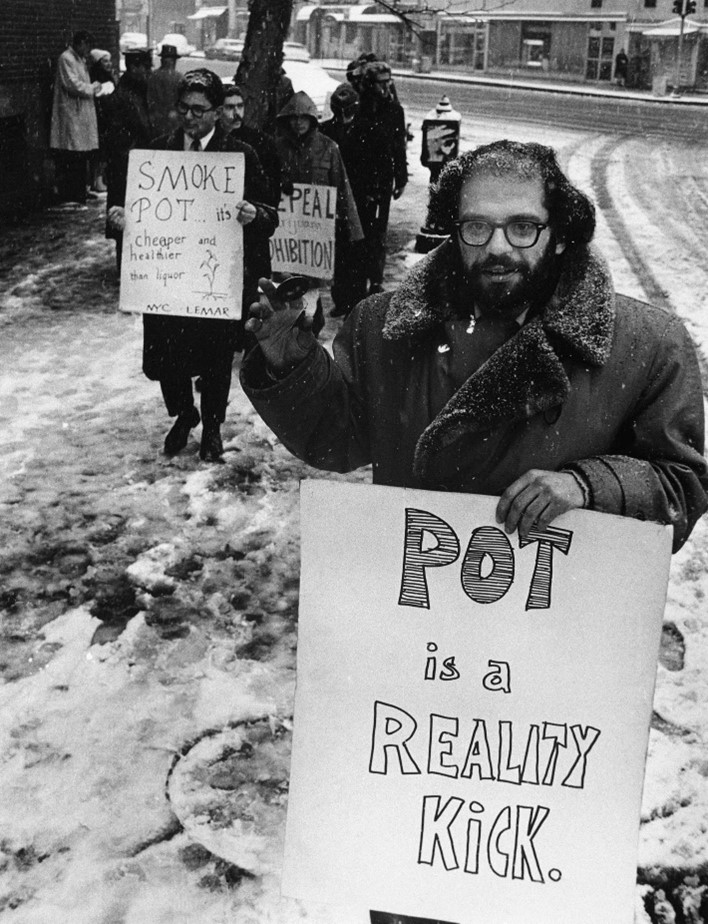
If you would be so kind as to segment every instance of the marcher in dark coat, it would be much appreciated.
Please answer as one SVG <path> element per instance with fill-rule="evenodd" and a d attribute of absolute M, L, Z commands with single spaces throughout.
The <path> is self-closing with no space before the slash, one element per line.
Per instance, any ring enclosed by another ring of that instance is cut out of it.
<path fill-rule="evenodd" d="M 367 298 L 348 318 L 334 343 L 334 359 L 294 323 L 298 308 L 280 305 L 269 287 L 248 323 L 260 341 L 242 370 L 242 384 L 260 414 L 289 449 L 312 466 L 343 472 L 372 462 L 375 483 L 500 495 L 497 518 L 524 537 L 532 526 L 543 529 L 559 514 L 578 507 L 671 524 L 678 550 L 708 505 L 701 378 L 692 341 L 677 316 L 615 294 L 606 264 L 589 245 L 595 227 L 593 206 L 563 175 L 551 150 L 540 145 L 498 142 L 465 154 L 447 165 L 430 202 L 434 219 L 451 232 L 451 239 L 422 260 L 395 293 Z M 278 347 L 269 339 L 277 329 Z"/>
<path fill-rule="evenodd" d="M 382 291 L 385 262 L 385 248 L 391 198 L 399 199 L 408 181 L 406 149 L 407 133 L 403 108 L 393 97 L 391 89 L 391 70 L 384 62 L 373 62 L 365 65 L 361 85 L 359 118 L 373 126 L 385 136 L 387 153 L 392 165 L 393 181 L 386 193 L 379 201 L 368 238 L 370 258 L 367 275 L 371 282 L 368 292 L 373 293 Z"/>
<path fill-rule="evenodd" d="M 220 123 L 225 132 L 240 141 L 251 146 L 258 156 L 268 188 L 267 201 L 277 207 L 279 203 L 282 181 L 282 167 L 273 136 L 245 123 L 245 101 L 243 90 L 235 84 L 226 84 L 225 88 L 225 99 Z"/>
<path fill-rule="evenodd" d="M 199 422 L 200 416 L 195 407 L 191 378 L 198 375 L 201 382 L 201 417 L 203 426 L 200 455 L 204 461 L 220 462 L 223 451 L 220 429 L 226 413 L 234 352 L 238 342 L 239 322 L 223 320 L 144 315 L 143 371 L 148 378 L 159 381 L 169 415 L 178 417 L 165 440 L 165 454 L 174 455 L 186 446 L 190 429 Z M 226 134 L 218 122 L 224 97 L 223 85 L 216 75 L 204 68 L 186 73 L 178 97 L 178 110 L 181 126 L 176 132 L 153 143 L 156 149 L 177 150 L 193 150 L 197 140 L 205 152 L 239 152 L 245 157 L 244 199 L 239 210 L 239 219 L 244 226 L 244 281 L 243 306 L 247 306 L 257 295 L 258 278 L 269 266 L 263 259 L 263 244 L 277 227 L 277 209 L 268 202 L 268 190 L 257 156 L 251 147 Z"/>
<path fill-rule="evenodd" d="M 115 240 L 117 264 L 120 273 L 122 247 L 122 232 L 110 219 L 112 207 L 123 207 L 125 200 L 129 153 L 134 149 L 148 147 L 152 136 L 148 112 L 146 94 L 147 80 L 152 64 L 151 52 L 144 50 L 131 50 L 125 53 L 126 71 L 120 79 L 116 91 L 105 99 L 104 109 L 107 121 L 106 148 L 107 162 L 105 174 L 107 189 L 107 213 L 106 236 Z"/>
<path fill-rule="evenodd" d="M 629 58 L 622 47 L 615 58 L 615 67 L 614 74 L 615 80 L 618 86 L 625 87 L 628 73 Z"/>
<path fill-rule="evenodd" d="M 153 136 L 157 137 L 175 131 L 178 126 L 178 119 L 176 109 L 178 90 L 181 78 L 176 69 L 176 65 L 179 55 L 175 46 L 163 43 L 160 50 L 160 67 L 149 75 L 147 86 L 147 94 L 148 112 Z"/>
<path fill-rule="evenodd" d="M 388 149 L 388 140 L 383 130 L 371 122 L 359 117 L 359 97 L 351 84 L 346 82 L 339 85 L 331 95 L 330 104 L 334 116 L 320 125 L 321 132 L 336 142 L 340 150 L 348 175 L 364 235 L 364 241 L 353 245 L 343 256 L 333 290 L 335 305 L 332 316 L 346 316 L 367 293 L 370 268 L 378 263 L 382 243 L 379 225 L 379 213 L 390 201 L 393 184 L 393 162 Z"/>
<path fill-rule="evenodd" d="M 225 99 L 220 121 L 223 131 L 234 139 L 253 148 L 258 157 L 266 186 L 263 201 L 277 209 L 279 205 L 282 179 L 282 169 L 274 138 L 266 133 L 245 124 L 244 119 L 245 106 L 243 92 L 239 86 L 225 84 Z M 264 267 L 263 273 L 259 270 L 260 275 L 270 275 L 271 268 L 269 242 L 267 237 L 261 235 L 254 246 L 260 249 L 255 258 L 259 267 Z M 236 349 L 246 352 L 255 345 L 255 339 L 244 330 L 245 317 L 239 323 L 238 337 Z"/>

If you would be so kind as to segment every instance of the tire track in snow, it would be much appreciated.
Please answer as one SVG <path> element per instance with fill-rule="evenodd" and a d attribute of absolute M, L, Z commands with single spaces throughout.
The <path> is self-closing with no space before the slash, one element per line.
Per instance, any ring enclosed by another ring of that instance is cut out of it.
<path fill-rule="evenodd" d="M 592 159 L 591 170 L 592 183 L 598 207 L 602 210 L 605 219 L 646 295 L 646 301 L 676 313 L 676 309 L 669 294 L 650 268 L 648 261 L 643 255 L 633 238 L 630 227 L 617 207 L 611 193 L 609 176 L 613 155 L 621 147 L 639 139 L 635 135 L 620 139 L 610 139 L 601 147 Z M 692 336 L 700 368 L 704 398 L 708 400 L 708 358 L 698 341 Z"/>
<path fill-rule="evenodd" d="M 591 179 L 597 205 L 602 211 L 605 218 L 626 259 L 637 277 L 646 295 L 646 302 L 667 308 L 674 312 L 669 295 L 656 278 L 634 242 L 629 228 L 623 217 L 615 205 L 610 191 L 608 175 L 610 162 L 613 154 L 627 142 L 626 138 L 617 140 L 613 138 L 603 144 L 592 159 L 591 168 Z"/>

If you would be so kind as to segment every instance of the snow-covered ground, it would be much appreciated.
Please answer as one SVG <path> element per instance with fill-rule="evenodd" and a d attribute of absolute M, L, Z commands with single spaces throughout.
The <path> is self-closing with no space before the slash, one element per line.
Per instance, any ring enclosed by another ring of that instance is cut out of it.
<path fill-rule="evenodd" d="M 208 466 L 199 461 L 197 440 L 172 461 L 160 454 L 167 422 L 158 389 L 140 374 L 141 321 L 119 313 L 111 247 L 102 237 L 102 211 L 94 204 L 85 214 L 38 214 L 0 237 L 0 399 L 0 630 L 2 638 L 0 704 L 0 914 L 23 924 L 117 924 L 332 921 L 331 913 L 279 899 L 277 870 L 279 839 L 282 835 L 294 676 L 299 555 L 298 480 L 322 476 L 292 458 L 261 423 L 234 382 L 225 433 L 226 465 Z M 708 623 L 704 604 L 708 583 L 708 531 L 703 520 L 673 563 L 648 762 L 641 833 L 637 920 L 700 924 L 708 851 Z M 572 178 L 595 195 L 601 207 L 597 239 L 610 260 L 620 290 L 641 298 L 663 290 L 666 303 L 685 318 L 701 350 L 708 356 L 705 268 L 700 260 L 708 169 L 688 143 L 642 142 L 533 126 L 466 122 L 462 146 L 506 136 L 555 144 Z M 412 241 L 424 218 L 428 176 L 416 161 L 419 137 L 410 146 L 411 183 L 392 211 L 387 283 L 395 284 L 413 260 Z M 208 815 L 212 839 L 236 820 L 242 835 L 225 860 L 198 843 Z M 216 796 L 212 805 L 199 804 L 193 781 Z M 233 801 L 246 786 L 250 812 Z M 660 188 L 646 186 L 647 176 L 665 175 Z M 329 319 L 324 335 L 330 340 L 339 323 Z M 598 922 L 602 921 L 602 883 L 598 884 Z M 356 472 L 345 480 L 367 481 L 367 472 Z M 682 190 L 670 188 L 678 172 Z"/>

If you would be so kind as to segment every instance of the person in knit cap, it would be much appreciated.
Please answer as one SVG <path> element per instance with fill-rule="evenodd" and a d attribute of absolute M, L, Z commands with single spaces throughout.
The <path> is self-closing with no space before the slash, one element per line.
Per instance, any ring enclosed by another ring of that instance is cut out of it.
<path fill-rule="evenodd" d="M 350 83 L 344 82 L 333 91 L 330 100 L 333 118 L 322 123 L 320 131 L 337 143 L 344 162 L 364 234 L 364 242 L 350 246 L 333 290 L 335 305 L 332 316 L 344 316 L 366 295 L 369 282 L 379 278 L 376 268 L 385 262 L 386 228 L 381 219 L 382 212 L 386 214 L 393 182 L 393 162 L 387 151 L 387 139 L 383 131 L 374 124 L 359 116 L 359 95 Z"/>
<path fill-rule="evenodd" d="M 693 341 L 677 315 L 616 293 L 606 262 L 593 244 L 595 213 L 591 200 L 567 179 L 551 147 L 502 140 L 468 151 L 446 165 L 431 192 L 429 212 L 450 237 L 416 264 L 395 292 L 369 296 L 351 312 L 334 341 L 333 356 L 301 327 L 299 304 L 281 302 L 267 279 L 247 324 L 260 342 L 242 366 L 241 382 L 254 407 L 290 451 L 311 466 L 342 473 L 370 464 L 376 484 L 497 496 L 496 520 L 523 542 L 532 530 L 542 532 L 563 512 L 581 508 L 670 525 L 676 552 L 708 506 L 708 467 L 704 458 L 704 418 L 701 376 Z M 401 916 L 375 913 L 375 924 L 390 924 Z"/>

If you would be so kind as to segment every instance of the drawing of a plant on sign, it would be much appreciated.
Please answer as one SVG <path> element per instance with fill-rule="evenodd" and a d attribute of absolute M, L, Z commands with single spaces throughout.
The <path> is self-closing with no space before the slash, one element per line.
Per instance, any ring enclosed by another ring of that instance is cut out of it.
<path fill-rule="evenodd" d="M 207 286 L 207 290 L 195 290 L 196 293 L 212 299 L 223 299 L 227 297 L 227 293 L 214 291 L 217 275 L 217 271 L 221 264 L 213 250 L 207 247 L 206 255 L 200 264 L 200 270 L 204 270 L 201 275 L 206 279 Z"/>

